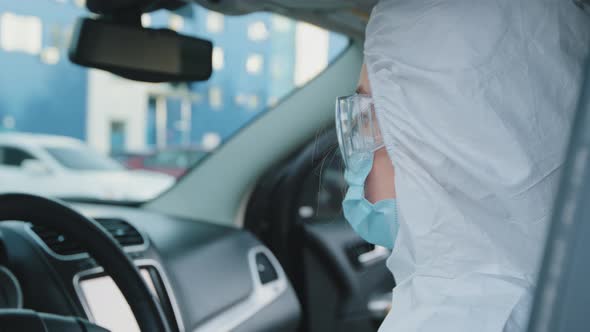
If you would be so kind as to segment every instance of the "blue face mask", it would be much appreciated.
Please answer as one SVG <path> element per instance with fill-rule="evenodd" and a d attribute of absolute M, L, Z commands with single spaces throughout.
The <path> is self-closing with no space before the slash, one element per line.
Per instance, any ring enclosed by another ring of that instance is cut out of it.
<path fill-rule="evenodd" d="M 364 190 L 365 181 L 372 168 L 374 158 L 370 158 L 363 158 L 353 161 L 354 167 L 347 168 L 345 172 L 345 179 L 349 187 L 342 205 L 345 218 L 356 232 L 366 241 L 378 245 L 391 249 L 393 249 L 399 226 L 397 218 L 397 208 L 395 199 L 390 199 L 382 200 L 374 204 L 370 203 L 365 197 Z"/>

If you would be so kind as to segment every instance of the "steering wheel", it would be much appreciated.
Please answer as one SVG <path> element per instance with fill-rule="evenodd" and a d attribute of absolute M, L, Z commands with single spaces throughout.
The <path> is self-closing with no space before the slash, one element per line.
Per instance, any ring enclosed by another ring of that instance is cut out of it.
<path fill-rule="evenodd" d="M 83 244 L 88 253 L 103 267 L 105 272 L 112 278 L 124 296 L 134 314 L 141 331 L 169 332 L 170 329 L 159 304 L 152 295 L 136 267 L 123 251 L 119 245 L 97 222 L 84 216 L 58 201 L 29 194 L 0 194 L 0 221 L 16 220 L 30 222 L 34 224 L 54 229 Z M 88 332 L 94 331 L 101 332 L 109 331 L 82 318 L 71 316 L 61 316 L 22 309 L 0 310 L 0 331 L 59 332 L 57 331 Z"/>

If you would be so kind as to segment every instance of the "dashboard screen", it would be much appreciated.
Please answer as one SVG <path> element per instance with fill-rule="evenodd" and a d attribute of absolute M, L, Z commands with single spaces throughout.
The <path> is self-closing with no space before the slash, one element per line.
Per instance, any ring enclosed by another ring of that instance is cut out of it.
<path fill-rule="evenodd" d="M 94 319 L 94 323 L 106 328 L 112 332 L 141 332 L 131 309 L 120 290 L 109 276 L 102 276 L 94 278 L 81 280 L 79 285 L 84 297 L 84 299 Z M 147 269 L 139 269 L 153 295 L 157 294 L 152 280 Z"/>

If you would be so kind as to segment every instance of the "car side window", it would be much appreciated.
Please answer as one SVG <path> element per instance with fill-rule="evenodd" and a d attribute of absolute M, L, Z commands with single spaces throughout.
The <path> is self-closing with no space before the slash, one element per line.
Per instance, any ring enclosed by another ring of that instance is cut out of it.
<path fill-rule="evenodd" d="M 0 165 L 5 166 L 20 167 L 25 160 L 37 160 L 34 156 L 27 152 L 21 149 L 12 147 L 0 147 Z"/>
<path fill-rule="evenodd" d="M 332 222 L 344 219 L 341 206 L 347 187 L 344 178 L 344 167 L 338 150 L 329 153 L 325 156 L 307 177 L 303 183 L 302 193 L 299 199 L 299 217 L 307 222 L 315 223 L 322 222 Z"/>

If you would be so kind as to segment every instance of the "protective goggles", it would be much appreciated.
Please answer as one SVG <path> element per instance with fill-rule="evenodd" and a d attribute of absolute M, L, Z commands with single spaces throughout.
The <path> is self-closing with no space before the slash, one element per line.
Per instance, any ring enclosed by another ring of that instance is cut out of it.
<path fill-rule="evenodd" d="M 373 153 L 384 145 L 375 114 L 373 101 L 371 96 L 362 94 L 354 94 L 354 95 L 343 97 L 339 97 L 336 102 L 336 110 L 335 115 L 337 136 L 342 156 L 346 167 L 350 169 L 358 162 L 364 159 L 373 157 Z"/>

